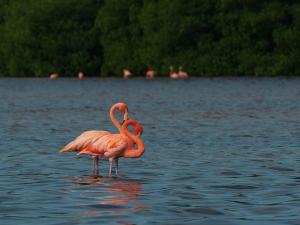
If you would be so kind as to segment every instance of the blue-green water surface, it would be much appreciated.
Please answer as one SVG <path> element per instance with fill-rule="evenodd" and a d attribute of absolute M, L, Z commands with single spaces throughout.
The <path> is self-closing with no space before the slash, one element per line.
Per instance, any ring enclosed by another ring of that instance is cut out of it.
<path fill-rule="evenodd" d="M 114 79 L 86 79 L 81 81 L 74 79 L 60 79 L 53 81 L 46 79 L 0 79 L 0 225 L 29 224 L 49 225 L 78 224 L 152 224 L 259 225 L 300 224 L 300 79 L 269 79 L 229 79 L 193 79 L 173 81 L 168 79 L 145 80 L 141 79 L 124 80 Z M 108 178 L 108 161 L 100 161 L 100 170 L 102 177 L 91 177 L 91 159 L 87 157 L 77 157 L 72 153 L 60 154 L 57 150 L 85 130 L 99 129 L 117 132 L 109 120 L 108 111 L 111 105 L 121 100 L 128 104 L 131 118 L 138 120 L 144 127 L 143 139 L 146 147 L 145 155 L 138 159 L 120 159 L 121 178 Z"/>

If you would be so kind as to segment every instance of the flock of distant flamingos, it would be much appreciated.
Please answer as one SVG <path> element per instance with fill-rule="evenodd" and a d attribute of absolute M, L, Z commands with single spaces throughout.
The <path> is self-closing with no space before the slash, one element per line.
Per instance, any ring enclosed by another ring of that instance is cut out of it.
<path fill-rule="evenodd" d="M 186 72 L 182 71 L 182 67 L 179 67 L 178 72 L 175 71 L 173 67 L 174 66 L 170 66 L 170 70 L 169 77 L 172 79 L 185 79 L 189 77 L 189 74 Z M 147 79 L 154 79 L 157 74 L 155 70 L 151 69 L 149 69 L 146 73 L 146 75 L 145 75 Z M 126 79 L 127 79 L 133 76 L 133 75 L 129 69 L 123 69 L 123 78 Z M 49 79 L 53 80 L 58 79 L 59 75 L 56 73 L 54 73 L 50 75 Z M 86 75 L 82 72 L 79 72 L 78 75 L 78 79 L 82 80 L 85 76 Z"/>
<path fill-rule="evenodd" d="M 115 170 L 116 175 L 119 176 L 118 170 L 119 168 L 118 164 L 118 160 L 120 157 L 131 158 L 136 158 L 140 157 L 144 153 L 145 149 L 143 141 L 140 137 L 143 133 L 143 129 L 141 125 L 137 121 L 133 119 L 129 119 L 128 112 L 128 106 L 124 103 L 120 102 L 115 104 L 111 107 L 109 115 L 112 122 L 118 130 L 120 132 L 117 134 L 113 134 L 107 131 L 97 130 L 85 131 L 72 141 L 62 148 L 61 147 L 60 152 L 74 151 L 78 152 L 77 155 L 91 155 L 93 159 L 93 175 L 98 176 L 99 172 L 99 158 L 108 159 L 110 164 L 109 169 L 109 175 L 111 178 L 112 172 L 112 165 L 114 161 L 116 165 Z M 123 117 L 123 122 L 121 123 L 116 119 L 115 114 L 116 109 L 122 113 Z M 129 131 L 129 126 L 133 126 L 133 132 Z"/>

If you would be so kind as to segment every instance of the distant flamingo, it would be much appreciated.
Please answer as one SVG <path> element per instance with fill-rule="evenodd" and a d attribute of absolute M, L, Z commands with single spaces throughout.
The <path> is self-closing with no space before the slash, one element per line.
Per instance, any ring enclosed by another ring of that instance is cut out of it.
<path fill-rule="evenodd" d="M 58 78 L 60 76 L 56 73 L 54 73 L 50 75 L 49 78 L 50 80 L 54 80 Z"/>
<path fill-rule="evenodd" d="M 169 75 L 171 79 L 178 79 L 178 73 L 175 72 L 172 65 L 171 67 L 170 65 L 170 74 Z"/>
<path fill-rule="evenodd" d="M 146 78 L 149 79 L 153 79 L 155 77 L 156 73 L 156 71 L 151 69 L 147 71 L 146 74 Z"/>
<path fill-rule="evenodd" d="M 136 120 L 130 119 L 124 122 L 122 126 L 119 134 L 110 134 L 104 135 L 93 143 L 88 146 L 76 155 L 88 154 L 96 157 L 98 162 L 99 157 L 102 157 L 108 159 L 110 164 L 109 172 L 109 176 L 111 176 L 112 170 L 112 162 L 115 161 L 116 163 L 116 175 L 118 175 L 118 160 L 120 157 L 133 158 L 137 158 L 141 156 L 144 152 L 144 145 L 143 141 L 139 137 L 143 131 L 142 127 Z M 132 134 L 128 129 L 129 124 L 133 126 L 136 134 Z M 137 145 L 137 149 L 134 149 L 135 144 Z"/>
<path fill-rule="evenodd" d="M 103 136 L 111 133 L 107 131 L 99 130 L 93 130 L 89 131 L 84 132 L 72 141 L 62 148 L 61 147 L 60 152 L 73 151 L 80 151 L 86 148 L 86 147 L 94 142 Z M 111 107 L 110 112 L 110 118 L 112 122 L 119 131 L 120 131 L 121 125 L 114 115 L 116 110 L 118 109 L 123 115 L 123 119 L 124 121 L 128 119 L 128 106 L 124 103 L 116 103 Z M 98 161 L 97 157 L 93 157 L 93 167 L 95 170 L 96 166 L 96 163 L 98 163 Z"/>
<path fill-rule="evenodd" d="M 80 80 L 84 78 L 84 76 L 85 76 L 83 72 L 79 72 L 78 75 L 78 79 L 80 79 Z"/>
<path fill-rule="evenodd" d="M 131 70 L 125 69 L 123 69 L 123 78 L 127 79 L 131 77 L 132 75 L 133 74 L 129 71 Z"/>
<path fill-rule="evenodd" d="M 178 74 L 179 78 L 184 79 L 188 78 L 189 76 L 187 72 L 182 71 L 182 67 L 180 65 Z"/>

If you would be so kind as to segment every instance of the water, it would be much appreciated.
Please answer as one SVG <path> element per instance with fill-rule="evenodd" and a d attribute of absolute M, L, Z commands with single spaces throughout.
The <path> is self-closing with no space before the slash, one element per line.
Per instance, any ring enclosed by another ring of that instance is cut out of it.
<path fill-rule="evenodd" d="M 74 224 L 227 224 L 236 225 L 263 224 L 300 224 L 300 218 L 300 136 L 300 79 L 193 79 L 182 81 L 173 81 L 166 79 L 145 80 L 87 79 L 83 80 L 63 79 L 52 81 L 45 79 L 0 79 L 0 134 L 1 140 L 0 159 L 0 224 L 47 224 L 51 225 Z M 144 129 L 143 139 L 146 147 L 146 153 L 139 159 L 120 159 L 121 178 L 107 178 L 108 162 L 100 161 L 101 177 L 91 177 L 91 160 L 87 157 L 78 158 L 72 153 L 60 154 L 57 150 L 85 130 L 102 129 L 116 132 L 109 120 L 108 111 L 111 105 L 118 101 L 124 101 L 129 105 L 130 117 L 140 121 Z"/>

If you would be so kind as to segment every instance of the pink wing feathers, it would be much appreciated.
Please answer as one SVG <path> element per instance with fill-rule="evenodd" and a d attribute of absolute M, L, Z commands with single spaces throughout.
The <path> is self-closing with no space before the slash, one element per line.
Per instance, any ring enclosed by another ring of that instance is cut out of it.
<path fill-rule="evenodd" d="M 108 134 L 110 135 L 105 135 L 100 138 L 88 146 L 77 154 L 78 155 L 87 154 L 94 155 L 103 156 L 107 158 L 117 158 L 123 155 L 121 154 L 130 146 L 134 144 L 130 142 L 132 141 L 130 140 L 126 136 L 119 134 Z"/>
<path fill-rule="evenodd" d="M 73 151 L 79 151 L 85 148 L 96 141 L 100 138 L 106 135 L 111 134 L 110 132 L 105 131 L 91 130 L 93 131 L 88 131 L 84 132 L 79 136 L 64 147 L 60 150 L 60 152 Z"/>

